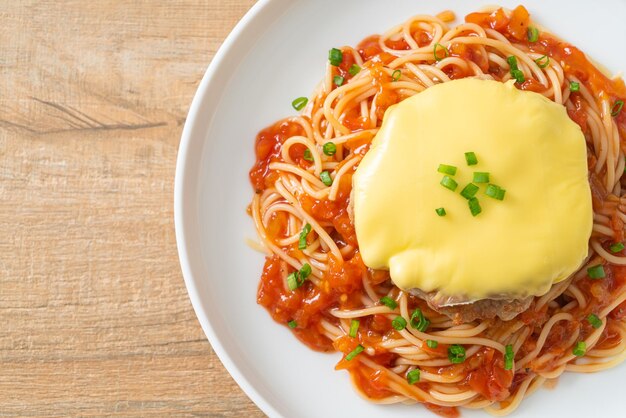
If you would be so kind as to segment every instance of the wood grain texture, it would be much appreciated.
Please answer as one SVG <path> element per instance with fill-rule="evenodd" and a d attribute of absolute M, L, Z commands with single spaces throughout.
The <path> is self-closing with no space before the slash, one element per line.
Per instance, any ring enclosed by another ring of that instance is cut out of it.
<path fill-rule="evenodd" d="M 258 417 L 263 415 L 235 384 L 212 351 L 196 319 L 184 286 L 177 257 L 173 220 L 173 187 L 177 148 L 188 107 L 208 63 L 229 31 L 251 6 L 253 0 L 125 1 L 21 1 L 0 1 L 0 325 L 0 416 L 165 416 Z"/>

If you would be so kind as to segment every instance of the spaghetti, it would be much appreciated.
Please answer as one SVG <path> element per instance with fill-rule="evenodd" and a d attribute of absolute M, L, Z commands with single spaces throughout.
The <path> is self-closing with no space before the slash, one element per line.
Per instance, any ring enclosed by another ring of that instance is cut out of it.
<path fill-rule="evenodd" d="M 341 61 L 327 64 L 326 74 L 301 115 L 283 120 L 260 132 L 256 144 L 257 160 L 249 175 L 256 192 L 249 209 L 267 254 L 257 298 L 277 322 L 288 325 L 299 339 L 315 350 L 345 354 L 336 368 L 348 370 L 359 393 L 375 403 L 419 402 L 442 416 L 458 416 L 457 407 L 482 408 L 495 415 L 507 415 L 542 384 L 568 371 L 588 373 L 613 367 L 626 359 L 626 256 L 623 245 L 626 216 L 626 197 L 620 180 L 625 170 L 626 109 L 622 110 L 626 89 L 623 80 L 608 79 L 575 47 L 534 26 L 524 6 L 511 11 L 496 8 L 468 15 L 464 23 L 450 29 L 455 14 L 446 11 L 436 16 L 417 15 L 381 35 L 368 37 L 356 47 L 341 47 Z M 522 76 L 516 85 L 519 89 L 537 92 L 566 107 L 570 118 L 580 126 L 587 140 L 589 173 L 595 215 L 588 263 L 569 279 L 554 285 L 547 294 L 533 299 L 528 309 L 510 321 L 495 319 L 458 323 L 428 307 L 425 301 L 394 286 L 387 272 L 368 269 L 361 260 L 349 206 L 353 175 L 381 123 L 386 108 L 435 84 L 466 77 L 507 81 L 515 76 L 506 59 L 514 55 Z M 595 277 L 590 267 L 601 265 L 603 278 Z"/>

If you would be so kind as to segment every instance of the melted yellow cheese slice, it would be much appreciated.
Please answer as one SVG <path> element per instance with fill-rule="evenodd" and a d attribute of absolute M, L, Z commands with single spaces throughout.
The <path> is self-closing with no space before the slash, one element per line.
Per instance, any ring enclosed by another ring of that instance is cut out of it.
<path fill-rule="evenodd" d="M 520 297 L 545 294 L 552 284 L 565 279 L 580 267 L 587 255 L 593 217 L 587 167 L 585 139 L 579 127 L 568 118 L 565 108 L 536 93 L 520 91 L 513 84 L 474 79 L 463 79 L 434 86 L 388 109 L 380 130 L 353 177 L 354 222 L 361 255 L 366 265 L 376 269 L 389 269 L 393 282 L 402 289 L 415 288 L 466 301 L 505 296 Z M 504 200 L 499 201 L 485 195 L 486 184 L 476 194 L 483 212 L 474 217 L 460 191 L 472 180 L 474 171 L 490 173 L 490 182 L 507 190 Z M 454 178 L 459 185 L 454 193 L 439 184 L 444 174 L 438 172 L 439 164 L 454 165 L 458 170 Z M 463 153 L 474 151 L 479 163 L 468 167 Z M 444 207 L 448 215 L 441 217 L 434 210 Z"/>

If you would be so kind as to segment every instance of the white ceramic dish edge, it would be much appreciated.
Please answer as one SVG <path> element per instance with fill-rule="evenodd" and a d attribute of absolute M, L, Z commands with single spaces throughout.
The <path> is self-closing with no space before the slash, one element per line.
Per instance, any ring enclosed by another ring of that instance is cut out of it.
<path fill-rule="evenodd" d="M 188 255 L 191 249 L 187 247 L 186 231 L 190 227 L 195 216 L 185 216 L 183 204 L 183 197 L 186 192 L 186 178 L 193 169 L 189 167 L 189 148 L 191 139 L 199 128 L 197 124 L 191 124 L 185 123 L 182 134 L 177 157 L 175 176 L 174 214 L 177 248 L 184 280 L 193 307 L 199 322 L 213 349 L 226 369 L 241 388 L 258 407 L 265 413 L 270 416 L 280 417 L 281 415 L 269 404 L 264 399 L 247 379 L 230 357 L 217 336 L 211 323 L 207 320 L 208 316 L 205 311 L 197 290 Z M 222 62 L 227 59 L 234 43 L 240 41 L 245 32 L 253 32 L 249 24 L 259 14 L 268 13 L 267 8 L 272 0 L 259 0 L 244 16 L 236 25 L 223 42 L 208 67 L 193 98 L 186 120 L 198 120 L 206 97 L 211 90 L 210 85 L 218 80 Z M 215 104 L 220 100 L 215 99 Z"/>

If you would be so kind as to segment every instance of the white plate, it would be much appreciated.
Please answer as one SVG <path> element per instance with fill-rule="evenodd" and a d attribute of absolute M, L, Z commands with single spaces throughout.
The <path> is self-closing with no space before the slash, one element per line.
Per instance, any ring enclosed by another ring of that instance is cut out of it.
<path fill-rule="evenodd" d="M 435 416 L 419 405 L 378 406 L 361 399 L 353 390 L 346 371 L 333 371 L 340 354 L 320 354 L 307 349 L 286 328 L 275 323 L 264 309 L 256 304 L 256 292 L 264 258 L 245 244 L 245 238 L 256 238 L 255 230 L 245 211 L 253 192 L 247 174 L 254 161 L 254 141 L 258 131 L 279 119 L 294 114 L 291 103 L 294 98 L 309 95 L 323 75 L 327 52 L 331 47 L 356 44 L 367 35 L 382 32 L 416 14 L 433 14 L 446 9 L 454 10 L 460 19 L 483 4 L 464 0 L 402 0 L 384 1 L 344 0 L 262 0 L 251 9 L 229 36 L 207 70 L 192 104 L 184 130 L 178 156 L 175 191 L 175 217 L 177 241 L 182 269 L 191 300 L 203 329 L 221 360 L 240 386 L 264 412 L 273 417 L 430 417 Z M 525 0 L 525 4 L 534 19 L 587 53 L 613 71 L 626 70 L 626 1 Z M 589 417 L 601 411 L 603 416 L 623 416 L 625 366 L 595 375 L 566 374 L 555 390 L 542 390 L 523 402 L 514 417 Z M 502 0 L 504 6 L 514 8 L 520 0 Z M 463 416 L 487 416 L 481 412 L 463 412 Z"/>

